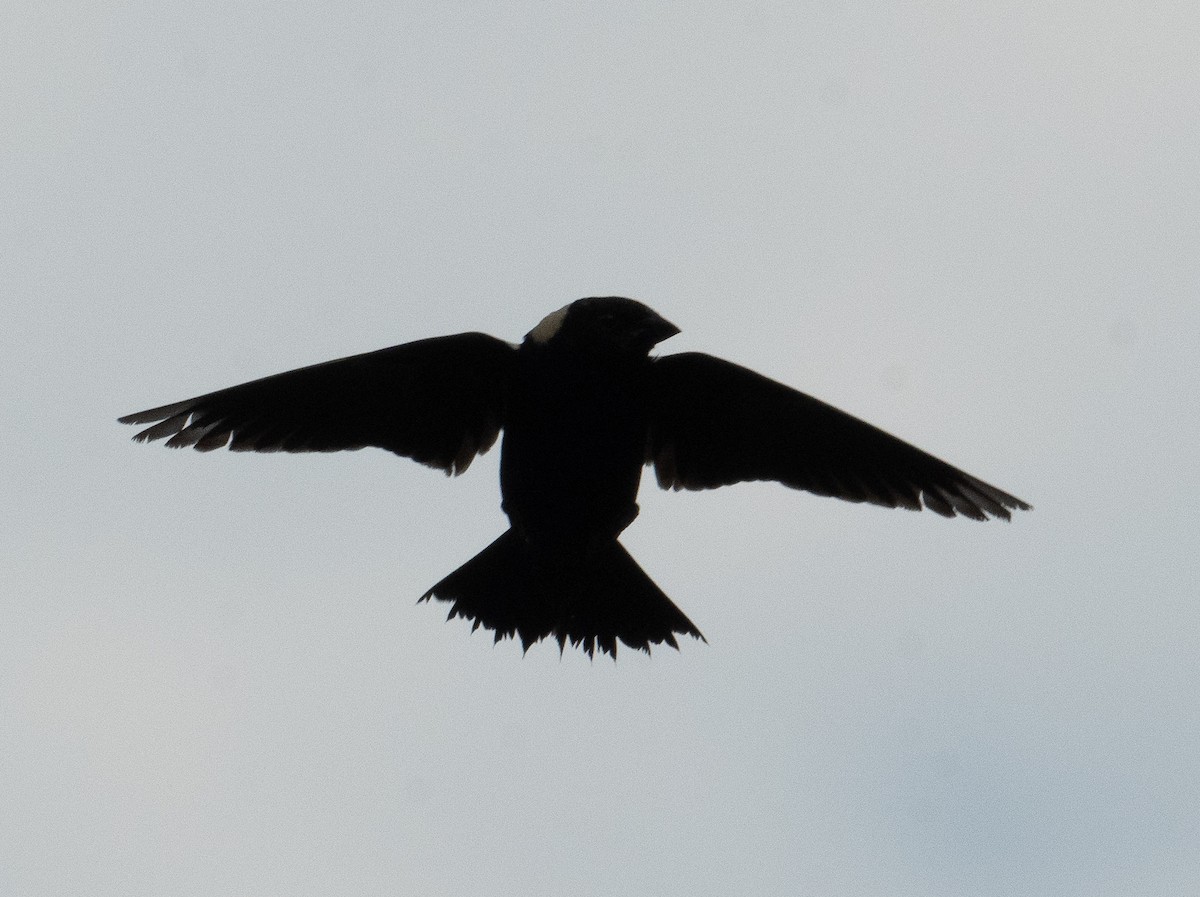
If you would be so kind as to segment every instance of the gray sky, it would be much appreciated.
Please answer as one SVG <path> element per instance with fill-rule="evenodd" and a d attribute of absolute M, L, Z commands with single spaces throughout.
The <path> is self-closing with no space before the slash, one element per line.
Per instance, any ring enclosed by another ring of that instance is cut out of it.
<path fill-rule="evenodd" d="M 1200 16 L 1192 3 L 653 4 L 10 3 L 0 30 L 0 383 L 7 527 L 0 543 L 0 893 L 26 895 L 494 895 L 498 894 L 1181 895 L 1200 882 L 1200 513 L 1200 336 Z M 762 484 L 693 495 L 642 491 L 642 514 L 623 541 L 710 641 L 611 661 L 491 641 L 415 598 L 503 531 L 493 451 L 457 481 L 376 450 L 328 456 L 198 455 L 132 445 L 115 416 L 289 368 L 432 335 L 478 329 L 516 341 L 546 313 L 583 294 L 639 297 L 684 329 L 662 350 L 702 349 L 748 365 L 862 416 L 1036 505 L 1036 512 L 990 525 L 845 504 Z"/>

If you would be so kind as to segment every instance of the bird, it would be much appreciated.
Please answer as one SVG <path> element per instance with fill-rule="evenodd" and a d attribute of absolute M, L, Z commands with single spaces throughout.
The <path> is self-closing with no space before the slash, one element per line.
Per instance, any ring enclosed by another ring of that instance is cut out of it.
<path fill-rule="evenodd" d="M 418 598 L 449 603 L 448 620 L 460 617 L 500 639 L 519 638 L 524 652 L 543 639 L 616 658 L 618 643 L 649 653 L 653 644 L 678 648 L 680 635 L 706 641 L 700 630 L 643 570 L 617 539 L 639 514 L 637 499 L 643 467 L 652 466 L 659 486 L 669 490 L 704 490 L 750 481 L 771 481 L 816 495 L 975 520 L 1004 519 L 1031 505 L 842 410 L 732 362 L 699 351 L 655 356 L 651 350 L 681 330 L 638 300 L 611 296 L 578 299 L 547 315 L 517 345 L 478 331 L 434 337 L 293 370 L 118 418 L 124 424 L 149 425 L 132 438 L 201 451 L 328 452 L 376 447 L 458 476 L 503 433 L 500 462 L 501 506 L 511 525 L 501 536 Z"/>

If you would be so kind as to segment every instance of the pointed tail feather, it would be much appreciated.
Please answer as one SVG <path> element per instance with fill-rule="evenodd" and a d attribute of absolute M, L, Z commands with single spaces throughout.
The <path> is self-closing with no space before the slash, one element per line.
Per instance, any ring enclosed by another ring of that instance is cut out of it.
<path fill-rule="evenodd" d="M 592 656 L 597 647 L 615 658 L 618 639 L 631 647 L 649 652 L 651 644 L 665 643 L 678 648 L 675 636 L 686 634 L 703 640 L 703 635 L 645 573 L 616 540 L 588 554 L 568 572 L 548 570 L 534 561 L 531 551 L 518 534 L 511 529 L 477 555 L 428 591 L 420 600 L 434 598 L 452 603 L 448 619 L 462 617 L 496 633 L 494 638 L 519 637 L 524 648 L 553 635 L 562 650 L 568 642 Z"/>

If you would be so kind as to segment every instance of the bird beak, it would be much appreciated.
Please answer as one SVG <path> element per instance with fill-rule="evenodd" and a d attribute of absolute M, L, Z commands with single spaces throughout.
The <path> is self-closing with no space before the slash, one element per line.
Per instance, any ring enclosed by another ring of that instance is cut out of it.
<path fill-rule="evenodd" d="M 639 344 L 648 349 L 681 332 L 680 328 L 658 315 L 654 315 L 638 328 L 636 338 Z"/>

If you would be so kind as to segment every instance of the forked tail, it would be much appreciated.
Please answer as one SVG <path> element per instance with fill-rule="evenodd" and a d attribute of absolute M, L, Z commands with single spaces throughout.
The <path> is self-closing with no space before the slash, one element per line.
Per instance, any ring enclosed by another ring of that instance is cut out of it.
<path fill-rule="evenodd" d="M 495 640 L 517 636 L 525 649 L 543 638 L 554 636 L 562 650 L 568 642 L 592 656 L 597 648 L 615 657 L 618 639 L 630 647 L 649 652 L 651 644 L 665 643 L 678 648 L 675 636 L 686 634 L 703 640 L 703 635 L 648 576 L 616 540 L 588 554 L 568 572 L 550 572 L 536 564 L 522 538 L 510 529 L 468 562 L 431 588 L 420 600 L 434 598 L 452 603 L 448 618 L 463 617 L 495 633 Z"/>

